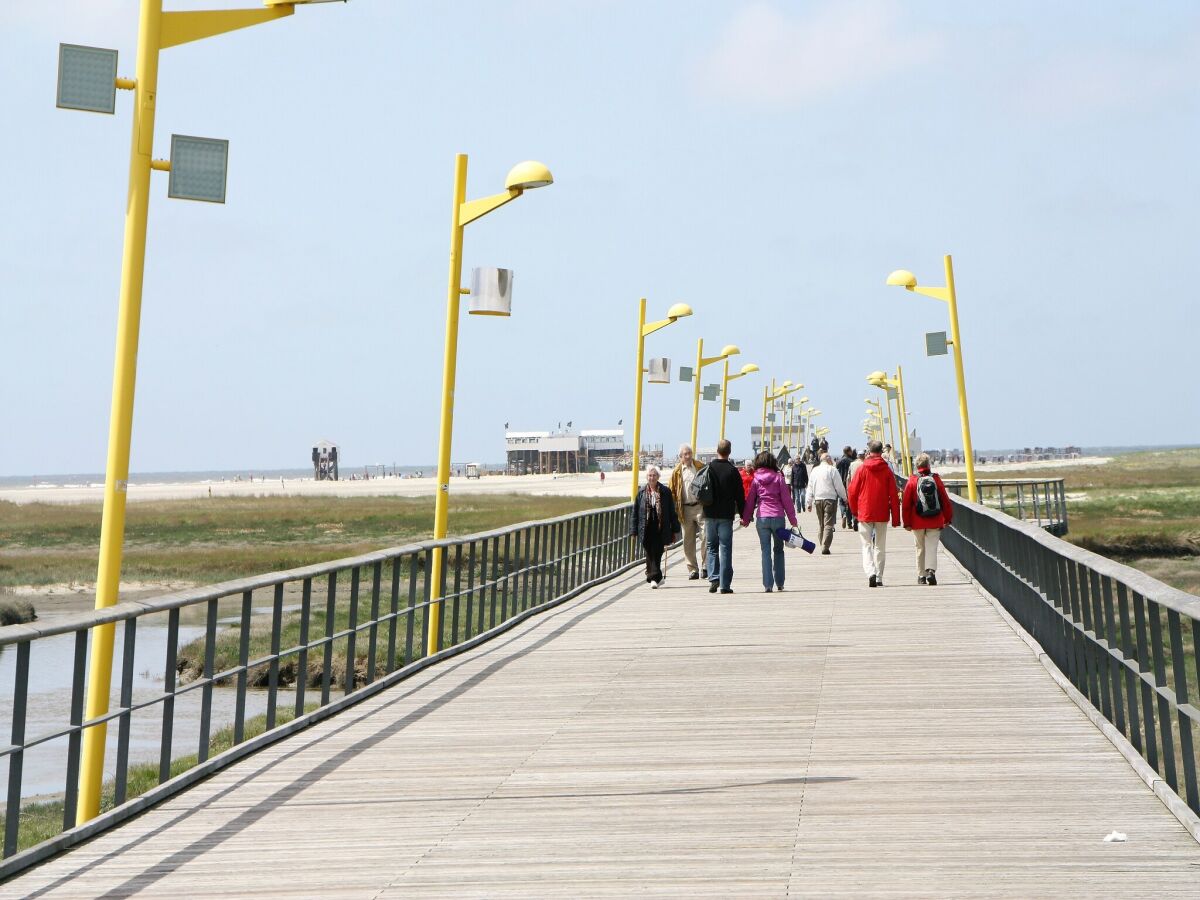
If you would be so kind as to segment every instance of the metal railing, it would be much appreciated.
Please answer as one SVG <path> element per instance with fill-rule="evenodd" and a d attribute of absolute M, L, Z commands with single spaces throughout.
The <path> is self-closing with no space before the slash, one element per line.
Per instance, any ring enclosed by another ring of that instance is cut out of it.
<path fill-rule="evenodd" d="M 1066 535 L 1068 528 L 1068 518 L 1064 482 L 1062 478 L 1040 479 L 977 479 L 976 484 L 979 495 L 979 502 L 1021 520 L 1030 521 L 1058 536 Z M 943 479 L 948 492 L 963 497 L 967 497 L 967 481 L 958 479 Z"/>
<path fill-rule="evenodd" d="M 463 537 L 426 542 L 308 567 L 239 580 L 78 615 L 45 628 L 32 624 L 0 628 L 0 651 L 15 654 L 8 745 L 0 747 L 0 760 L 8 766 L 1 879 L 123 820 L 257 748 L 289 734 L 418 671 L 426 665 L 488 639 L 536 611 L 566 599 L 636 563 L 644 554 L 639 543 L 628 538 L 630 503 Z M 24 760 L 31 750 L 66 741 L 62 778 L 61 834 L 18 853 L 22 815 Z M 30 695 L 31 663 L 51 641 L 73 635 L 69 706 L 63 721 L 35 735 L 25 734 L 31 706 L 41 695 Z M 106 812 L 86 825 L 75 827 L 83 730 L 104 723 L 116 724 L 115 775 L 105 787 Z M 120 640 L 119 700 L 107 714 L 85 722 L 83 715 L 89 629 L 115 622 Z M 136 799 L 130 793 L 131 725 L 136 714 L 159 719 L 155 785 Z M 165 648 L 161 652 L 161 687 L 145 691 L 144 654 L 138 654 L 139 622 L 145 630 L 150 617 L 166 620 Z M 433 550 L 445 548 L 440 584 L 444 607 L 436 654 L 426 658 Z M 233 690 L 231 748 L 212 759 L 217 691 Z M 182 619 L 202 620 L 202 633 L 190 642 L 191 668 L 179 656 Z M 179 718 L 184 705 L 198 708 L 198 734 L 183 748 L 175 738 L 182 723 L 193 729 L 197 723 Z M 247 739 L 247 698 L 261 706 L 266 710 L 257 724 L 263 733 Z M 180 774 L 178 751 L 196 755 L 191 770 Z"/>
<path fill-rule="evenodd" d="M 1200 599 L 1164 584 L 1139 571 L 1063 541 L 1039 527 L 956 497 L 953 524 L 944 530 L 942 540 L 950 551 L 1044 649 L 1045 653 L 1078 690 L 1130 743 L 1194 813 L 1200 814 L 1194 729 L 1200 722 L 1196 701 L 1200 670 Z"/>

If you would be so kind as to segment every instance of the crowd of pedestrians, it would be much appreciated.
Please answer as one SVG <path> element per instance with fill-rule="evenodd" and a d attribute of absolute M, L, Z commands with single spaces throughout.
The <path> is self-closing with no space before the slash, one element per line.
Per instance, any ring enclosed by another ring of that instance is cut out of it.
<path fill-rule="evenodd" d="M 869 588 L 883 587 L 889 530 L 902 526 L 914 536 L 918 584 L 937 585 L 937 555 L 942 529 L 952 522 L 953 506 L 941 478 L 931 471 L 929 454 L 918 455 L 914 472 L 899 489 L 897 474 L 900 468 L 891 446 L 872 439 L 862 452 L 847 445 L 835 464 L 826 442 L 814 440 L 811 446 L 793 458 L 785 476 L 775 454 L 765 450 L 739 467 L 729 459 L 733 448 L 728 440 L 719 441 L 716 458 L 706 465 L 699 462 L 691 445 L 680 445 L 677 462 L 664 485 L 661 471 L 653 465 L 647 470 L 646 483 L 638 492 L 630 515 L 630 532 L 645 549 L 645 578 L 655 589 L 666 579 L 662 560 L 666 548 L 681 540 L 689 580 L 708 580 L 710 593 L 733 594 L 732 540 L 736 523 L 747 529 L 753 522 L 761 550 L 761 580 L 764 592 L 783 591 L 786 581 L 785 543 L 791 543 L 789 529 L 798 530 L 798 512 L 815 511 L 821 555 L 829 555 L 839 520 L 843 530 L 855 530 L 860 540 L 863 571 Z M 806 457 L 815 463 L 810 472 Z"/>

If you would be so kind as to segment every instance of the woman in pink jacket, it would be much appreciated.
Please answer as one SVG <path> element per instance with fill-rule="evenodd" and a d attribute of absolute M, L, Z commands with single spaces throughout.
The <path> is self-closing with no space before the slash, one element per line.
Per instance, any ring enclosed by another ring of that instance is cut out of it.
<path fill-rule="evenodd" d="M 754 458 L 754 471 L 742 515 L 742 525 L 746 528 L 757 511 L 756 523 L 762 556 L 762 578 L 765 591 L 770 593 L 773 588 L 783 591 L 785 576 L 784 546 L 775 532 L 785 526 L 785 519 L 794 527 L 798 524 L 790 490 L 783 476 L 779 471 L 776 457 L 768 451 L 763 451 Z"/>

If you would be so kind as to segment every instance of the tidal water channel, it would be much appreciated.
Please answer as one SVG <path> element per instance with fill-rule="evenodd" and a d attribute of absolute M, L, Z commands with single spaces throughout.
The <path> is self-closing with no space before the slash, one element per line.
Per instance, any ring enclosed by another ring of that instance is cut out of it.
<path fill-rule="evenodd" d="M 70 721 L 75 638 L 72 633 L 32 642 L 25 733 L 26 741 L 64 729 Z M 134 661 L 134 704 L 162 697 L 168 638 L 167 616 L 163 613 L 144 616 L 138 622 Z M 22 798 L 61 796 L 65 788 L 68 742 L 64 736 L 32 748 L 24 756 Z M 159 762 L 164 704 L 156 703 L 131 715 L 129 764 Z M 200 730 L 201 690 L 194 690 L 175 698 L 170 758 L 197 753 Z M 17 652 L 13 646 L 0 649 L 0 740 L 7 744 L 11 736 L 15 672 Z M 218 687 L 213 690 L 210 734 L 233 722 L 237 692 L 232 688 Z M 182 610 L 177 649 L 204 635 L 204 627 L 193 622 L 203 613 L 202 608 Z M 114 668 L 109 709 L 119 706 L 124 634 L 122 622 L 115 629 Z M 105 779 L 115 776 L 118 721 L 109 722 L 105 762 Z M 248 690 L 245 715 L 247 719 L 266 712 L 267 691 Z M 294 702 L 294 692 L 280 690 L 278 696 L 281 709 Z M 7 784 L 9 766 L 7 758 L 0 760 L 0 784 Z M 271 613 L 269 607 L 254 614 Z"/>

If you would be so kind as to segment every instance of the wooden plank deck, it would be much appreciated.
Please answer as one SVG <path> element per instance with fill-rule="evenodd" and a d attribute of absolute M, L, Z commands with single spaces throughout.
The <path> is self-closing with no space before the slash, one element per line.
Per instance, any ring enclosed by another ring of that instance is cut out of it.
<path fill-rule="evenodd" d="M 1065 694 L 948 555 L 942 553 L 939 587 L 917 586 L 909 536 L 893 533 L 885 588 L 869 590 L 861 573 L 857 534 L 839 531 L 831 557 L 790 552 L 787 592 L 761 593 L 756 538 L 737 532 L 735 594 L 723 597 L 681 577 L 682 554 L 672 554 L 670 579 L 656 592 L 630 574 L 221 772 L 182 795 L 1 887 L 2 897 L 186 897 L 629 896 L 1114 896 L 1195 897 L 1200 883 L 1200 848 Z M 1113 828 L 1128 833 L 1127 844 L 1101 841 Z"/>

